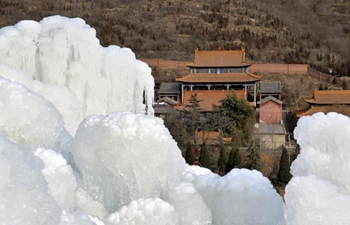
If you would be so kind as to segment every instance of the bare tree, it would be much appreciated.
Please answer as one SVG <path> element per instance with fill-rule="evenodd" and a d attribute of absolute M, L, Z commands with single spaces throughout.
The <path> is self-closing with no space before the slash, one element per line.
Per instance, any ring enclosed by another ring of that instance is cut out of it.
<path fill-rule="evenodd" d="M 290 75 L 292 76 L 285 77 L 282 82 L 282 89 L 284 93 L 284 97 L 285 103 L 289 105 L 291 108 L 295 108 L 296 110 L 300 110 L 303 105 L 305 105 L 305 103 L 304 98 L 308 97 L 312 97 L 313 91 L 313 89 L 317 87 L 317 84 L 311 79 L 307 79 L 309 78 L 304 76 L 306 75 Z"/>

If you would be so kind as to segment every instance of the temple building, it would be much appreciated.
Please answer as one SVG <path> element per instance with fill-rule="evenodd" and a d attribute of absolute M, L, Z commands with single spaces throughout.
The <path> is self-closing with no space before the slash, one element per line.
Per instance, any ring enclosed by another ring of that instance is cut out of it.
<path fill-rule="evenodd" d="M 238 97 L 244 98 L 254 106 L 256 106 L 257 98 L 257 84 L 260 80 L 261 76 L 254 75 L 248 72 L 248 69 L 251 63 L 246 61 L 245 49 L 243 48 L 240 50 L 228 50 L 206 51 L 199 51 L 197 48 L 194 53 L 194 61 L 186 65 L 190 68 L 190 74 L 177 79 L 175 80 L 181 84 L 180 95 L 182 105 L 183 104 L 189 104 L 188 101 L 192 95 L 196 93 L 198 100 L 201 100 L 200 107 L 206 111 L 212 111 L 212 105 L 220 105 L 220 100 L 226 98 L 226 95 L 234 91 Z"/>
<path fill-rule="evenodd" d="M 350 90 L 319 90 L 315 89 L 314 91 L 313 98 L 305 98 L 305 101 L 310 105 L 307 109 L 297 112 L 296 111 L 296 116 L 300 118 L 300 117 L 305 116 L 310 116 L 318 112 L 322 112 L 326 114 L 329 112 L 335 112 L 350 116 Z"/>

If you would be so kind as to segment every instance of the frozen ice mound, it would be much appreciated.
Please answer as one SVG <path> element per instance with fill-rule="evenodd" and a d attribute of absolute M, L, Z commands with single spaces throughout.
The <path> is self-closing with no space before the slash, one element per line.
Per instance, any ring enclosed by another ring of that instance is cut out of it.
<path fill-rule="evenodd" d="M 297 158 L 293 163 L 291 168 L 293 176 L 286 189 L 285 200 L 285 224 L 289 225 L 300 224 L 322 225 L 331 224 L 344 225 L 350 223 L 350 218 L 349 214 L 350 206 L 350 179 L 348 175 L 350 171 L 350 138 L 350 118 L 337 113 L 329 113 L 326 115 L 322 113 L 318 113 L 311 116 L 303 117 L 299 119 L 294 134 L 301 149 L 300 153 Z"/>
<path fill-rule="evenodd" d="M 100 201 L 104 205 L 108 212 L 114 212 L 124 205 L 130 203 L 133 199 L 146 198 L 152 198 L 161 197 L 164 189 L 170 187 L 177 185 L 180 181 L 181 174 L 185 167 L 185 162 L 181 155 L 181 153 L 169 132 L 163 124 L 163 120 L 155 117 L 138 114 L 133 114 L 129 112 L 113 113 L 106 116 L 89 116 L 81 123 L 72 143 L 72 152 L 74 160 L 78 169 L 82 175 L 82 181 L 87 192 L 93 199 Z"/>
<path fill-rule="evenodd" d="M 0 132 L 0 167 L 1 171 L 0 176 L 0 224 L 42 225 L 53 224 L 58 224 L 62 210 L 56 202 L 48 192 L 48 185 L 41 172 L 44 167 L 43 162 L 30 151 L 25 148 L 10 141 L 5 135 Z"/>
<path fill-rule="evenodd" d="M 0 29 L 0 64 L 4 64 L 17 69 L 30 78 L 44 83 L 59 87 L 65 86 L 73 93 L 75 98 L 69 98 L 79 103 L 78 112 L 80 116 L 79 123 L 86 115 L 101 114 L 106 114 L 117 111 L 131 111 L 135 113 L 146 113 L 152 115 L 154 112 L 152 106 L 154 94 L 154 80 L 151 74 L 151 69 L 147 64 L 136 59 L 135 54 L 128 48 L 121 48 L 117 46 L 102 47 L 96 37 L 96 31 L 79 18 L 69 18 L 61 16 L 50 16 L 39 22 L 26 20 L 11 26 Z M 45 88 L 40 88 L 36 86 L 36 90 L 40 89 L 49 100 L 64 101 L 64 96 L 72 95 L 61 88 L 56 90 L 51 96 Z M 64 117 L 68 130 L 74 135 L 77 125 L 73 119 L 69 120 L 69 116 Z M 64 108 L 56 107 L 60 110 L 67 110 Z M 145 96 L 145 104 L 142 102 Z"/>
<path fill-rule="evenodd" d="M 339 187 L 341 191 L 347 194 L 350 194 L 350 176 L 347 175 L 350 171 L 350 147 L 350 118 L 346 116 L 336 113 L 329 113 L 326 115 L 322 113 L 312 115 L 312 117 L 303 117 L 300 119 L 294 132 L 297 141 L 301 148 L 301 152 L 297 159 L 293 163 L 291 168 L 293 176 L 300 176 L 313 174 L 325 180 L 328 180 Z"/>
<path fill-rule="evenodd" d="M 73 208 L 74 192 L 77 186 L 75 177 L 72 170 L 71 166 L 67 164 L 66 160 L 64 158 L 61 154 L 49 149 L 38 148 L 34 152 L 35 155 L 40 158 L 44 162 L 45 168 L 41 170 L 45 178 L 48 183 L 49 190 L 48 191 L 54 198 L 62 208 L 69 210 Z"/>
<path fill-rule="evenodd" d="M 151 198 L 149 199 L 141 199 L 135 200 L 131 202 L 126 206 L 124 206 L 117 212 L 110 214 L 104 221 L 106 225 L 143 225 L 147 224 L 152 225 L 178 225 L 178 216 L 173 206 L 166 202 L 158 198 Z"/>
<path fill-rule="evenodd" d="M 172 205 L 173 205 L 179 216 L 179 224 L 184 225 L 212 225 L 212 216 L 210 210 L 207 206 L 203 200 L 202 196 L 196 190 L 192 183 L 182 182 L 177 186 L 169 191 L 168 196 L 164 199 Z"/>
<path fill-rule="evenodd" d="M 49 102 L 40 95 L 30 90 L 22 84 L 10 81 L 0 76 L 0 130 L 9 138 L 17 144 L 21 144 L 31 150 L 41 147 L 52 149 L 59 151 L 65 151 L 68 147 L 68 142 L 70 141 L 71 137 L 64 127 L 64 123 L 61 115 L 57 109 Z"/>
<path fill-rule="evenodd" d="M 315 225 L 327 225 L 331 224 L 344 225 L 349 224 L 350 220 L 350 196 L 339 193 L 337 186 L 326 180 L 323 180 L 314 175 L 310 175 L 308 176 L 298 176 L 293 178 L 289 183 L 286 189 L 286 193 L 285 197 L 286 205 L 284 214 L 285 214 L 286 225 L 298 225 L 302 224 Z"/>
<path fill-rule="evenodd" d="M 46 99 L 46 100 L 50 101 L 61 114 L 65 123 L 65 128 L 72 134 L 74 134 L 79 124 L 83 118 L 83 108 L 77 98 L 75 94 L 66 87 L 61 85 L 46 84 L 37 80 L 33 80 L 31 77 L 19 70 L 9 66 L 5 64 L 0 64 L 0 76 L 9 80 L 13 82 L 21 83 L 22 84 L 32 91 L 36 92 Z"/>
<path fill-rule="evenodd" d="M 191 165 L 183 175 L 183 179 L 193 183 L 199 194 L 203 197 L 204 201 L 210 209 L 213 217 L 213 224 L 231 225 L 252 224 L 267 225 L 278 224 L 283 218 L 283 202 L 281 197 L 275 190 L 268 179 L 259 172 L 254 170 L 252 171 L 245 169 L 233 169 L 223 177 L 221 177 L 204 169 L 199 168 Z"/>

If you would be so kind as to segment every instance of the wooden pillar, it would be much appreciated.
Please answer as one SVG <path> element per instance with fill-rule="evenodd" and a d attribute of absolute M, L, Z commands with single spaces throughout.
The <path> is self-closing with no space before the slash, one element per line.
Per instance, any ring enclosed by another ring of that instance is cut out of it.
<path fill-rule="evenodd" d="M 254 83 L 254 107 L 256 107 L 256 83 Z"/>
<path fill-rule="evenodd" d="M 184 97 L 184 86 L 185 85 L 181 84 L 181 103 L 183 103 Z"/>

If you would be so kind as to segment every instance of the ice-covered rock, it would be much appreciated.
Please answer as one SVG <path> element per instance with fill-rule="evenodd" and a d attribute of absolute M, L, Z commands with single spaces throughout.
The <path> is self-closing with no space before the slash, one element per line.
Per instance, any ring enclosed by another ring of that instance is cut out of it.
<path fill-rule="evenodd" d="M 76 192 L 75 193 L 74 210 L 82 210 L 86 212 L 90 215 L 99 218 L 104 218 L 107 213 L 107 212 L 103 204 L 95 200 L 82 188 L 77 188 Z"/>
<path fill-rule="evenodd" d="M 179 216 L 179 224 L 184 225 L 212 225 L 212 216 L 210 210 L 205 203 L 202 198 L 198 193 L 192 183 L 182 182 L 177 186 L 169 191 L 169 195 L 166 197 L 166 201 L 173 205 Z"/>
<path fill-rule="evenodd" d="M 0 224 L 42 225 L 53 224 L 58 224 L 62 210 L 54 199 L 48 192 L 48 185 L 41 171 L 44 167 L 44 163 L 31 152 L 25 148 L 10 141 L 5 135 L 0 132 L 0 210 Z"/>
<path fill-rule="evenodd" d="M 87 214 L 83 211 L 77 211 L 72 213 L 68 213 L 64 210 L 63 210 L 61 215 L 59 224 L 57 225 L 104 225 L 103 223 L 98 220 L 96 220 L 93 218 L 92 218 Z"/>
<path fill-rule="evenodd" d="M 166 202 L 158 198 L 152 198 L 148 199 L 141 199 L 135 200 L 131 202 L 126 206 L 124 206 L 118 211 L 109 215 L 104 221 L 106 225 L 143 225 L 147 224 L 158 225 L 178 225 L 178 216 L 173 206 Z"/>
<path fill-rule="evenodd" d="M 213 217 L 213 224 L 232 225 L 251 224 L 258 225 L 267 225 L 278 224 L 283 218 L 283 202 L 281 197 L 277 193 L 267 178 L 257 171 L 252 171 L 245 169 L 234 169 L 223 177 L 217 175 L 201 169 L 195 166 L 191 166 L 184 175 L 183 179 L 193 183 L 199 194 L 203 197 L 204 201 L 210 209 Z"/>
<path fill-rule="evenodd" d="M 38 93 L 53 104 L 58 111 L 62 114 L 63 119 L 65 123 L 65 127 L 70 133 L 74 135 L 79 124 L 83 118 L 83 108 L 77 98 L 75 94 L 66 87 L 61 85 L 46 84 L 37 80 L 33 80 L 31 77 L 19 70 L 4 64 L 0 64 L 0 76 L 14 82 L 20 83 L 26 86 L 30 90 Z"/>
<path fill-rule="evenodd" d="M 314 175 L 307 176 L 298 176 L 293 178 L 289 183 L 286 189 L 285 201 L 286 201 L 285 214 L 286 225 L 297 225 L 301 224 L 316 225 L 327 225 L 331 224 L 344 225 L 349 224 L 350 220 L 350 196 L 339 193 L 337 186 L 326 180 L 323 180 Z"/>
<path fill-rule="evenodd" d="M 33 153 L 42 160 L 43 160 L 45 167 L 42 172 L 45 178 L 48 183 L 49 190 L 48 191 L 54 198 L 59 204 L 63 209 L 70 210 L 72 206 L 73 208 L 74 192 L 77 185 L 76 183 L 76 179 L 73 173 L 71 166 L 67 164 L 66 160 L 64 158 L 61 154 L 49 149 L 38 148 Z"/>
<path fill-rule="evenodd" d="M 10 81 L 1 77 L 0 78 L 0 130 L 13 141 L 17 143 L 25 146 L 29 149 L 33 150 L 39 147 L 53 149 L 60 152 L 66 150 L 71 137 L 64 127 L 64 123 L 61 115 L 54 106 L 40 95 L 30 90 L 25 86 L 19 83 Z"/>
<path fill-rule="evenodd" d="M 136 113 L 144 113 L 153 114 L 152 102 L 154 95 L 154 80 L 151 74 L 151 69 L 147 64 L 137 60 L 134 53 L 128 48 L 121 48 L 117 46 L 102 47 L 96 37 L 96 31 L 79 18 L 70 18 L 59 16 L 45 17 L 41 22 L 29 21 L 22 21 L 13 26 L 3 27 L 0 31 L 0 63 L 8 65 L 21 71 L 32 79 L 55 86 L 64 86 L 74 93 L 74 98 L 70 97 L 71 93 L 62 90 L 60 97 L 57 89 L 54 94 L 50 95 L 47 90 L 42 90 L 49 99 L 63 100 L 65 96 L 70 100 L 75 99 L 83 116 L 95 114 L 106 114 L 117 111 L 130 111 Z M 65 116 L 65 121 L 69 127 L 69 131 L 74 135 L 76 126 L 70 124 L 75 121 Z M 142 102 L 144 97 L 146 105 Z"/>
<path fill-rule="evenodd" d="M 129 112 L 113 113 L 106 116 L 89 116 L 81 123 L 72 143 L 72 153 L 77 167 L 82 175 L 84 187 L 92 198 L 98 200 L 104 205 L 108 212 L 113 212 L 134 199 L 161 197 L 164 188 L 176 186 L 180 181 L 181 174 L 185 167 L 185 162 L 176 144 L 169 132 L 165 127 L 161 119 L 140 114 L 133 114 Z"/>
<path fill-rule="evenodd" d="M 299 119 L 294 135 L 301 149 L 301 152 L 291 166 L 293 177 L 286 188 L 285 200 L 286 204 L 284 210 L 285 224 L 289 225 L 308 224 L 323 225 L 330 224 L 345 225 L 350 223 L 350 218 L 349 214 L 350 206 L 349 202 L 350 198 L 350 179 L 348 175 L 350 171 L 350 153 L 349 149 L 350 143 L 350 118 L 337 113 L 329 113 L 326 115 L 322 113 L 318 113 L 311 116 L 303 117 Z"/>

